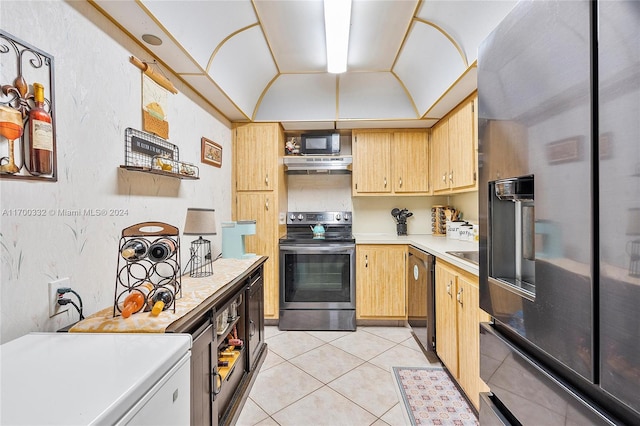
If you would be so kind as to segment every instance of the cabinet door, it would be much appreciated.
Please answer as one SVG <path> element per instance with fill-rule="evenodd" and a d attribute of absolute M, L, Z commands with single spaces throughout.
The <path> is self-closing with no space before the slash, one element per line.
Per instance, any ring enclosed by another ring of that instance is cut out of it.
<path fill-rule="evenodd" d="M 432 162 L 432 179 L 434 192 L 444 191 L 448 191 L 450 187 L 449 184 L 449 134 L 448 119 L 445 118 L 432 128 L 431 142 Z"/>
<path fill-rule="evenodd" d="M 249 356 L 248 371 L 254 370 L 254 365 L 261 347 L 264 342 L 264 303 L 263 278 L 259 277 L 250 287 L 247 292 L 248 296 L 248 311 L 246 331 L 247 335 Z"/>
<path fill-rule="evenodd" d="M 435 266 L 436 282 L 436 289 L 435 293 L 436 301 L 436 351 L 438 355 L 454 377 L 458 377 L 457 312 L 456 291 L 457 293 L 457 276 L 454 270 L 437 262 Z"/>
<path fill-rule="evenodd" d="M 459 107 L 450 117 L 448 121 L 449 123 L 449 184 L 452 189 L 462 189 L 475 186 L 476 180 L 476 155 L 474 139 L 474 101 L 470 100 Z"/>
<path fill-rule="evenodd" d="M 426 132 L 422 131 L 414 132 L 398 132 L 394 133 L 391 151 L 393 174 L 393 189 L 395 193 L 427 193 L 429 190 L 429 167 L 428 144 Z"/>
<path fill-rule="evenodd" d="M 390 150 L 392 133 L 382 132 L 354 132 L 353 139 L 353 167 L 352 182 L 354 194 L 373 193 L 390 193 L 392 188 L 391 181 Z"/>
<path fill-rule="evenodd" d="M 212 391 L 211 386 L 217 370 L 217 356 L 215 338 L 215 334 L 213 324 L 209 324 L 207 328 L 195 337 L 192 344 L 191 353 L 191 425 L 195 426 L 206 425 L 218 425 L 218 418 L 217 401 L 212 401 Z"/>
<path fill-rule="evenodd" d="M 458 346 L 461 350 L 459 362 L 459 382 L 467 395 L 474 405 L 478 408 L 479 402 L 480 382 L 481 384 L 479 365 L 479 326 L 478 315 L 479 295 L 476 277 L 469 277 L 459 274 L 458 279 L 457 301 L 458 321 Z"/>
<path fill-rule="evenodd" d="M 279 149 L 279 129 L 278 124 L 270 123 L 259 123 L 242 125 L 235 129 L 234 158 L 236 191 L 265 191 L 274 190 L 278 179 L 277 172 Z"/>
<path fill-rule="evenodd" d="M 236 197 L 236 220 L 256 220 L 256 235 L 245 235 L 245 247 L 247 252 L 270 257 L 264 264 L 264 313 L 266 318 L 277 318 L 279 306 L 278 295 L 278 256 L 279 252 L 278 243 L 278 228 L 279 224 L 277 202 L 274 198 L 274 194 L 269 192 L 237 192 Z"/>
<path fill-rule="evenodd" d="M 406 257 L 407 247 L 403 245 L 357 245 L 356 271 L 357 317 L 368 319 L 406 319 Z"/>

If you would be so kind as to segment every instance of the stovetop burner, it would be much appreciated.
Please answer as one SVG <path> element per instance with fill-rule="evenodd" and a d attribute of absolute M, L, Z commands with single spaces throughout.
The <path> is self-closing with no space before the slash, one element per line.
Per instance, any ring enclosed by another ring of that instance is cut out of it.
<path fill-rule="evenodd" d="M 286 237 L 281 238 L 279 242 L 294 243 L 317 244 L 340 242 L 355 242 L 352 232 L 352 219 L 350 211 L 334 211 L 330 212 L 287 212 L 287 233 Z M 325 230 L 324 238 L 314 238 L 313 227 L 319 224 L 323 226 Z"/>

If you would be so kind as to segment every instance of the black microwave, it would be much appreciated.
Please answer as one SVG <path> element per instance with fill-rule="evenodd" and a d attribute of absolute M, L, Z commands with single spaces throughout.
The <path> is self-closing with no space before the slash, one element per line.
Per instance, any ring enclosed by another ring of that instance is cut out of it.
<path fill-rule="evenodd" d="M 340 153 L 340 137 L 339 133 L 334 133 L 330 134 L 301 134 L 300 153 L 304 155 L 336 155 Z"/>

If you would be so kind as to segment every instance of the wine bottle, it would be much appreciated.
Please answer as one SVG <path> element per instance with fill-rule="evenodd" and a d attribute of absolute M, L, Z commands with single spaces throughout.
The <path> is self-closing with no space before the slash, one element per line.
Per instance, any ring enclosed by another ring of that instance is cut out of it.
<path fill-rule="evenodd" d="M 124 300 L 123 305 L 121 312 L 123 318 L 128 318 L 134 313 L 141 311 L 146 305 L 147 297 L 150 292 L 154 287 L 153 284 L 147 282 L 140 285 L 131 290 Z"/>
<path fill-rule="evenodd" d="M 150 260 L 157 262 L 163 261 L 169 257 L 173 254 L 176 248 L 174 241 L 168 238 L 162 238 L 154 242 L 151 246 L 150 245 L 148 256 Z"/>
<path fill-rule="evenodd" d="M 152 307 L 151 311 L 151 315 L 156 316 L 161 312 L 169 308 L 173 302 L 174 296 L 168 289 L 159 288 L 153 295 L 149 301 L 149 303 Z"/>
<path fill-rule="evenodd" d="M 53 145 L 53 131 L 51 115 L 44 109 L 44 88 L 42 84 L 38 83 L 33 83 L 35 107 L 29 111 L 29 138 L 30 142 L 29 155 L 29 172 L 33 175 L 48 175 L 52 173 Z"/>
<path fill-rule="evenodd" d="M 149 249 L 149 244 L 146 240 L 142 239 L 133 239 L 124 244 L 121 250 L 121 256 L 125 259 L 129 261 L 135 261 L 143 259 L 146 256 Z"/>

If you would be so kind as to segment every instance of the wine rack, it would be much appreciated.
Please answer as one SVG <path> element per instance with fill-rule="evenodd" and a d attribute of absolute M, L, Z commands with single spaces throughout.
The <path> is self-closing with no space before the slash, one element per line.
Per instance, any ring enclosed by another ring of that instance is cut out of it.
<path fill-rule="evenodd" d="M 244 300 L 244 292 L 235 296 L 216 312 L 215 325 L 217 338 L 217 356 L 218 368 L 217 387 L 220 391 L 218 395 L 221 412 L 227 407 L 236 388 L 244 373 L 246 361 L 245 339 L 246 335 L 245 322 L 246 306 Z"/>
<path fill-rule="evenodd" d="M 121 315 L 121 306 L 124 300 L 131 292 L 138 291 L 145 295 L 147 301 L 152 299 L 155 294 L 160 291 L 169 291 L 172 297 L 172 302 L 164 307 L 175 312 L 176 300 L 182 296 L 181 279 L 179 230 L 175 226 L 160 222 L 144 222 L 123 229 L 118 251 L 118 262 L 115 286 L 113 316 L 115 317 Z M 140 258 L 127 259 L 122 255 L 124 248 L 133 242 L 137 242 L 149 249 Z M 166 256 L 159 257 L 155 251 L 157 249 L 165 250 Z M 146 295 L 145 289 L 148 282 L 153 286 Z M 147 306 L 143 306 L 139 311 L 144 311 Z"/>

